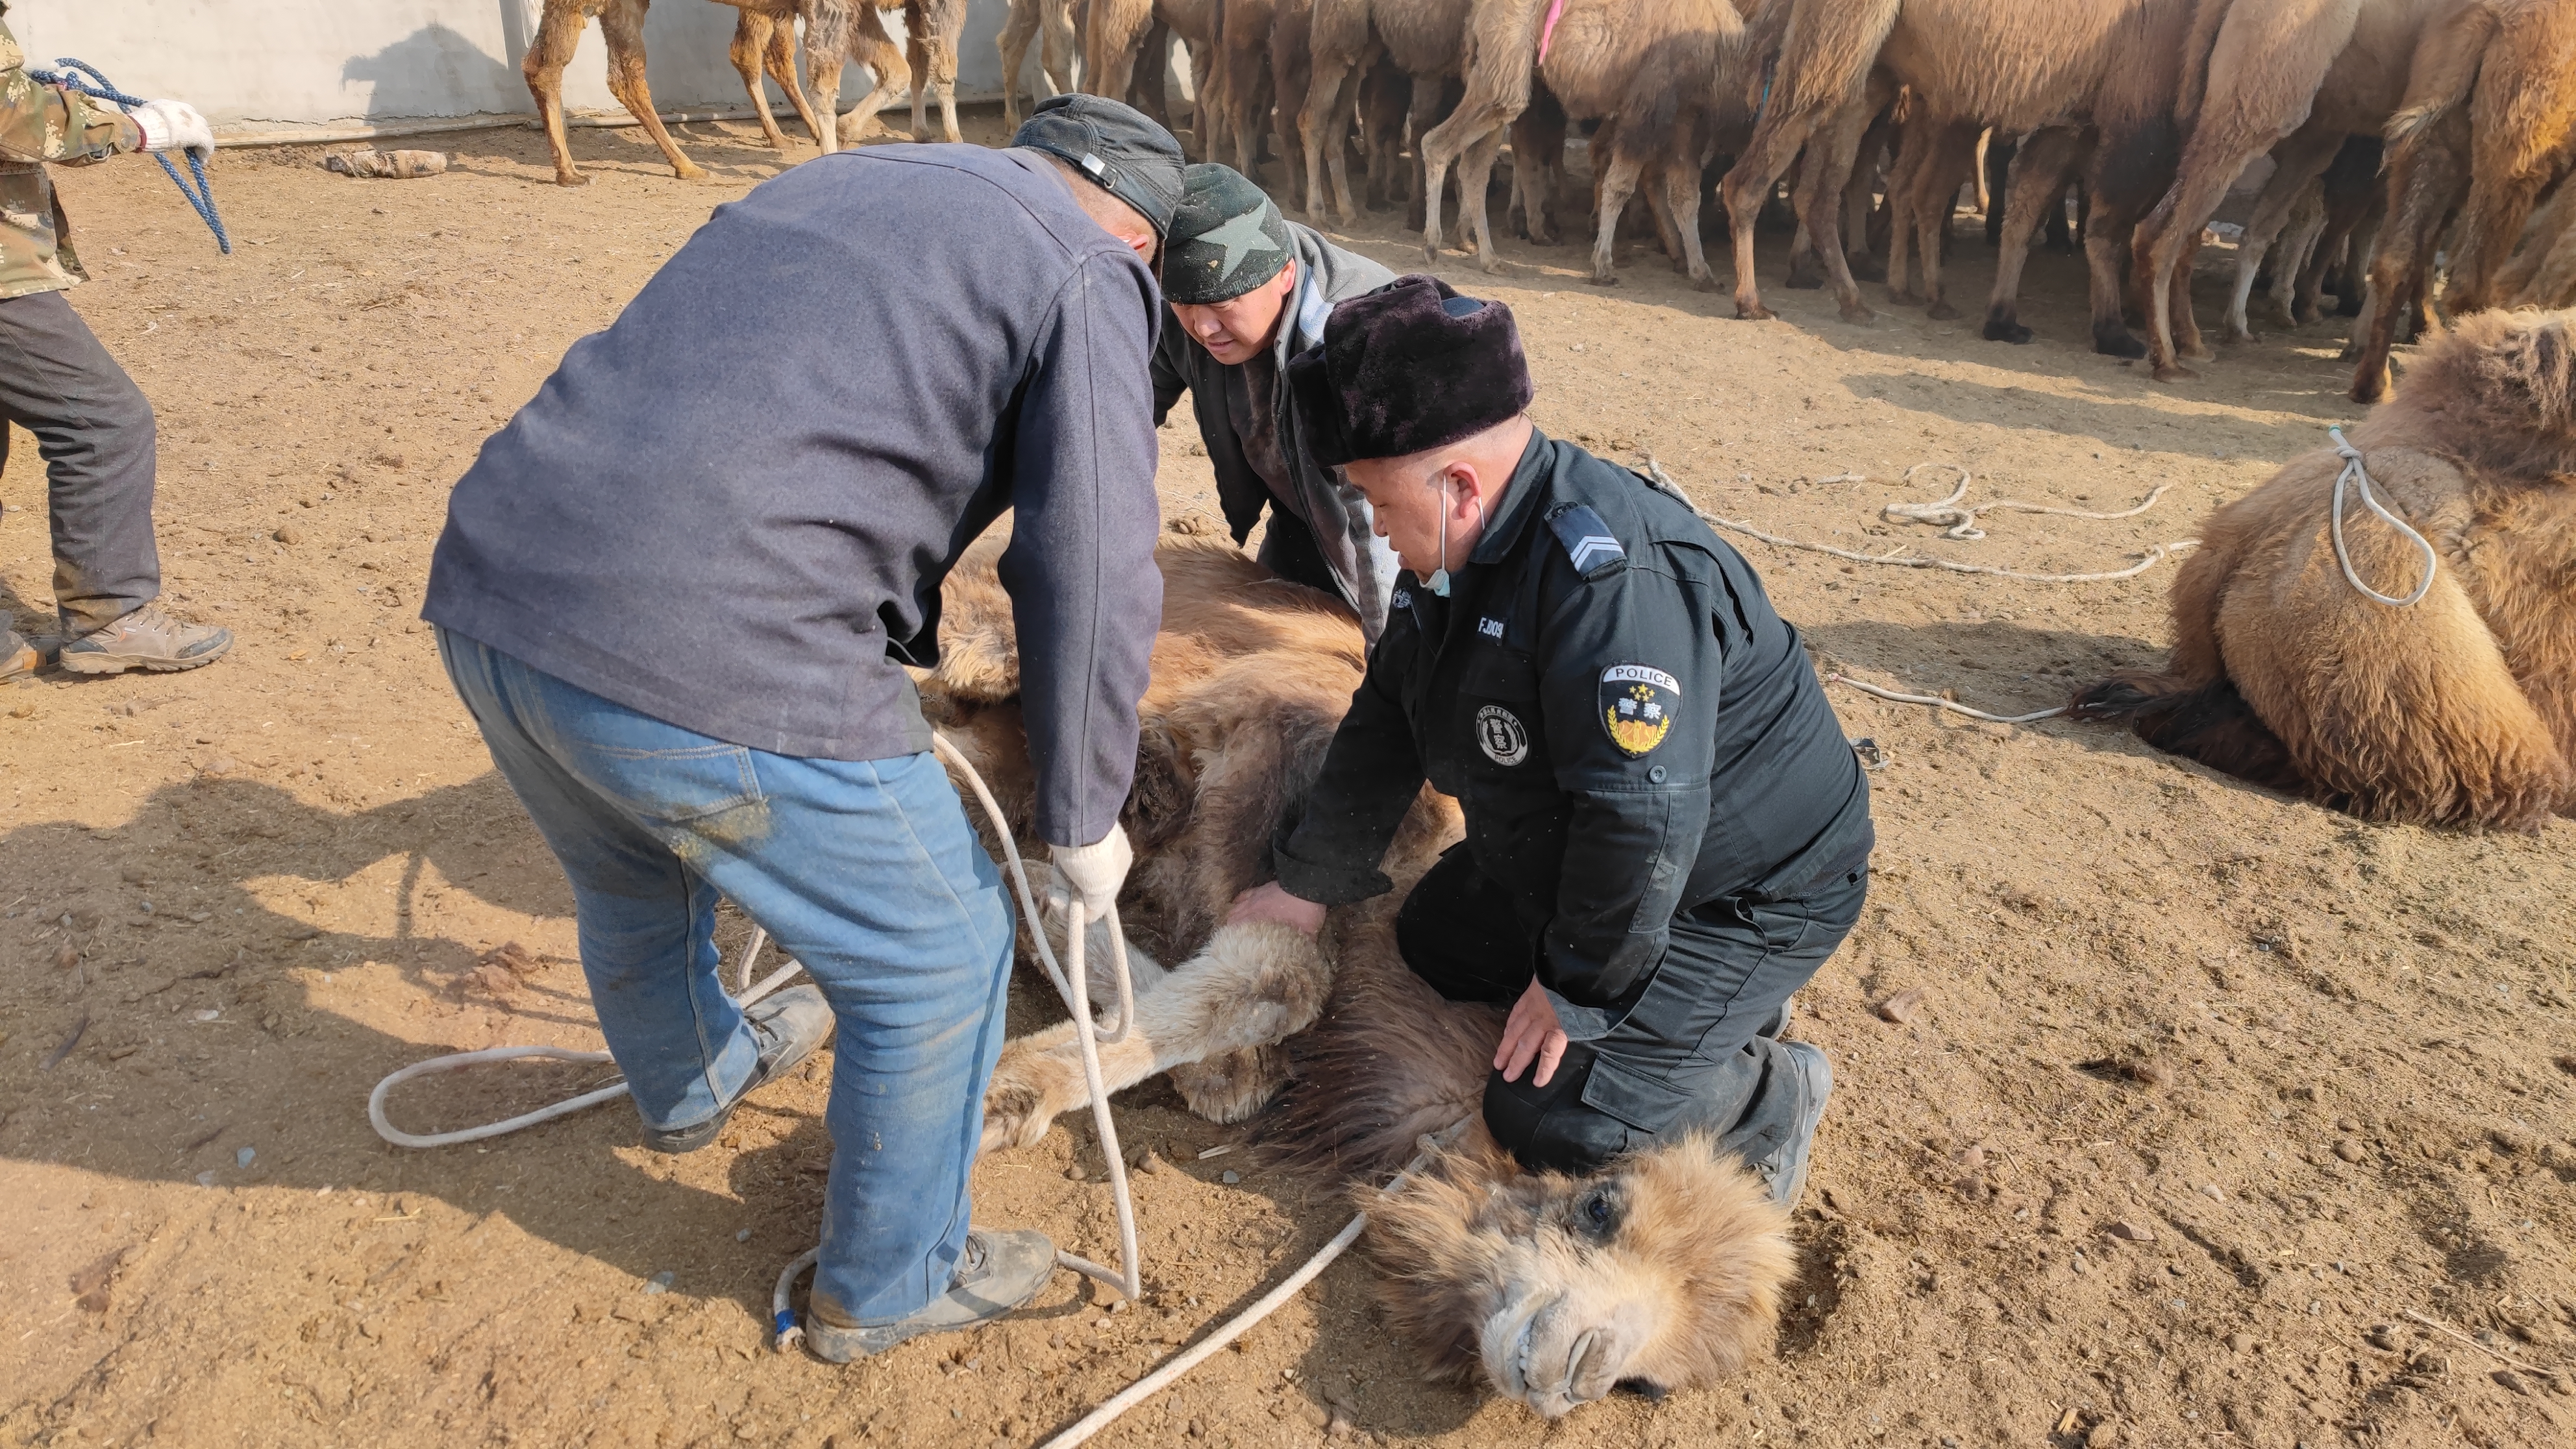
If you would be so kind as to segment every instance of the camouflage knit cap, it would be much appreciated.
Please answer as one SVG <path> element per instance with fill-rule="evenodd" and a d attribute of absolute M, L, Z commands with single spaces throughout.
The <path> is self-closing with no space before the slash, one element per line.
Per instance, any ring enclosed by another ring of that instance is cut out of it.
<path fill-rule="evenodd" d="M 1183 196 L 1170 230 L 1163 267 L 1163 289 L 1169 302 L 1207 305 L 1235 298 L 1274 279 L 1293 257 L 1287 225 L 1277 207 L 1255 183 L 1225 165 L 1208 163 L 1189 166 L 1183 174 Z"/>

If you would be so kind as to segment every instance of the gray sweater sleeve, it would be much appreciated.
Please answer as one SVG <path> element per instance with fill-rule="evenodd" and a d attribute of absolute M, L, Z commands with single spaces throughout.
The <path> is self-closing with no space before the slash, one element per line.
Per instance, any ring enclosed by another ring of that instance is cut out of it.
<path fill-rule="evenodd" d="M 1101 839 L 1116 822 L 1131 783 L 1138 737 L 1138 709 L 1161 616 L 1162 584 L 1153 556 L 1159 530 L 1153 388 L 1148 368 L 1158 301 L 1149 276 L 1126 256 L 1103 251 L 1079 265 L 1057 297 L 1054 316 L 1035 350 L 1009 448 L 1014 534 L 1001 562 L 1000 577 L 1013 599 L 1027 736 L 1038 783 L 1035 827 L 1051 844 L 1086 845 Z"/>

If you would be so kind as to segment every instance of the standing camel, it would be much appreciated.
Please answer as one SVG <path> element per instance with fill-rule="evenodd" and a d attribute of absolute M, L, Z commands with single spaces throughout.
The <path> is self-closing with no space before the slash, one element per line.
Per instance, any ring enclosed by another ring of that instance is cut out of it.
<path fill-rule="evenodd" d="M 1320 224 L 1328 160 L 1336 214 L 1344 227 L 1359 220 L 1347 177 L 1347 144 L 1360 80 L 1381 51 L 1412 78 L 1408 128 L 1417 139 L 1432 130 L 1448 81 L 1459 76 L 1472 0 L 1314 0 L 1310 34 L 1312 75 L 1300 118 L 1306 168 L 1306 209 L 1309 219 Z"/>
<path fill-rule="evenodd" d="M 1078 57 L 1079 48 L 1073 20 L 1071 0 L 1010 0 L 1007 18 L 997 42 L 1001 57 L 1005 128 L 1015 132 L 1023 114 L 1019 107 L 1021 76 L 1032 41 L 1040 43 L 1038 80 L 1030 93 L 1033 102 L 1064 93 L 1075 85 L 1072 68 Z"/>
<path fill-rule="evenodd" d="M 2450 0 L 2206 0 L 2187 49 L 2194 68 L 2186 73 L 2186 112 L 2194 117 L 2172 185 L 2135 231 L 2135 255 L 2154 379 L 2169 382 L 2195 378 L 2179 358 L 2204 356 L 2189 316 L 2189 264 L 2205 225 L 2245 165 L 2296 135 L 2301 139 L 2283 160 L 2305 173 L 2295 181 L 2275 176 L 2287 190 L 2258 203 L 2258 211 L 2285 215 L 2300 189 L 2329 165 L 2350 125 L 2368 133 L 2377 122 L 2330 121 L 2301 137 L 2322 96 L 2353 96 L 2352 113 L 2368 117 L 2366 74 L 2384 73 L 2389 57 L 2409 57 L 2426 16 Z M 2189 341 L 2178 351 L 2177 334 Z"/>
<path fill-rule="evenodd" d="M 706 173 L 683 154 L 657 116 L 646 80 L 646 58 L 641 30 L 650 0 L 545 0 L 539 25 L 520 66 L 548 138 L 559 186 L 576 186 L 588 183 L 572 162 L 565 132 L 561 98 L 562 72 L 572 59 L 588 21 L 595 15 L 600 21 L 608 52 L 607 79 L 611 92 L 641 124 L 681 180 L 702 180 Z"/>
<path fill-rule="evenodd" d="M 1664 183 L 1664 203 L 1692 280 L 1705 286 L 1710 278 L 1697 233 L 1700 175 L 1722 118 L 1737 120 L 1743 84 L 1736 72 L 1745 21 L 1725 0 L 1481 0 L 1473 12 L 1462 62 L 1467 90 L 1455 110 L 1417 142 L 1425 176 L 1425 258 L 1436 262 L 1442 245 L 1441 194 L 1449 166 L 1460 165 L 1461 228 L 1471 234 L 1483 270 L 1499 271 L 1486 204 L 1486 181 L 1508 129 L 1530 106 L 1534 78 L 1542 79 L 1570 121 L 1599 120 L 1608 124 L 1608 146 L 1596 134 L 1593 152 L 1598 199 L 1592 282 L 1614 285 L 1613 244 L 1618 217 L 1649 170 Z"/>
<path fill-rule="evenodd" d="M 1217 159 L 1212 144 L 1215 116 L 1222 113 L 1224 103 L 1211 92 L 1222 88 L 1222 70 L 1217 66 L 1219 15 L 1218 0 L 1090 0 L 1083 43 L 1084 86 L 1095 94 L 1126 100 L 1134 90 L 1142 110 L 1170 130 L 1164 83 L 1169 39 L 1177 35 L 1188 48 L 1195 101 L 1194 137 L 1200 160 Z"/>
<path fill-rule="evenodd" d="M 1735 233 L 1736 298 L 1739 317 L 1765 318 L 1754 276 L 1753 221 L 1781 173 L 1813 138 L 1867 122 L 1866 96 L 1876 72 L 1882 86 L 1908 88 L 1919 126 L 1988 125 L 2008 135 L 2086 121 L 2103 99 L 2132 87 L 2181 91 L 2180 72 L 2163 70 L 2152 37 L 2188 30 L 2187 0 L 2066 0 L 2035 6 L 2018 0 L 1796 0 L 1759 127 L 1721 189 Z M 1852 161 L 1837 145 L 1830 155 L 1831 174 L 1811 188 L 1802 180 L 1802 216 L 1847 321 L 1869 319 L 1841 246 L 1839 202 Z M 2097 270 L 2113 258 L 2121 226 L 2087 220 L 2087 256 Z M 2105 291 L 2112 328 L 2117 328 L 2118 287 L 2096 280 L 2096 345 L 2104 341 Z M 2024 215 L 2034 225 L 2045 204 L 2042 167 L 2034 165 Z M 2025 340 L 2008 313 L 1990 320 L 1991 335 Z M 2016 231 L 2008 203 L 2004 245 L 2026 249 L 2029 230 Z M 2116 188 L 2096 183 L 2089 203 L 2100 208 Z M 2150 137 L 2157 106 L 2145 104 L 2139 128 Z M 2047 195 L 2055 195 L 2061 177 L 2045 176 Z M 2123 145 L 2113 156 L 2152 155 Z M 2180 50 L 2167 39 L 2162 48 L 2168 59 Z"/>
<path fill-rule="evenodd" d="M 2426 264 L 2466 176 L 2443 311 L 2456 317 L 2494 306 L 2494 279 L 2519 237 L 2540 191 L 2566 174 L 2576 150 L 2576 0 L 2455 0 L 2450 9 L 2425 30 L 2413 63 L 2404 104 L 2388 124 L 2391 211 L 2370 275 L 2374 306 L 2350 394 L 2356 402 L 2377 402 L 2387 394 L 2399 288 L 2430 269 Z M 2465 148 L 2446 145 L 2444 120 L 2465 109 L 2468 120 Z M 2409 185 L 2427 167 L 2453 178 L 2448 185 Z"/>

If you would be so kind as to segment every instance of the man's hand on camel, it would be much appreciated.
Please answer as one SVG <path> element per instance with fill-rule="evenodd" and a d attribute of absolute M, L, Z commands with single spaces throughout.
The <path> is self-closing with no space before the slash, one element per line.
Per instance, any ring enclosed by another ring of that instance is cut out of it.
<path fill-rule="evenodd" d="M 1543 1087 L 1549 1083 L 1566 1050 L 1568 1039 L 1544 989 L 1535 979 L 1512 1007 L 1493 1064 L 1507 1082 L 1516 1081 L 1522 1070 L 1536 1063 L 1531 1085 Z"/>
<path fill-rule="evenodd" d="M 1245 891 L 1234 898 L 1226 923 L 1230 926 L 1264 921 L 1285 924 L 1311 936 L 1319 931 L 1326 914 L 1326 906 L 1293 896 L 1274 881 Z"/>

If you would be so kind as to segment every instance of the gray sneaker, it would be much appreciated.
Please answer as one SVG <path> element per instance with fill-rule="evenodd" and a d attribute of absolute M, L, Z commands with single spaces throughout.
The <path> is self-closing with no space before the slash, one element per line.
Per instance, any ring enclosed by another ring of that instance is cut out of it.
<path fill-rule="evenodd" d="M 1794 1208 L 1802 1192 L 1816 1130 L 1832 1088 L 1832 1071 L 1823 1051 L 1809 1042 L 1756 1039 L 1755 1045 L 1763 1047 L 1762 1080 L 1736 1124 L 1718 1139 L 1718 1150 L 1736 1156 L 1768 1183 L 1773 1200 L 1784 1209 Z"/>
<path fill-rule="evenodd" d="M 804 984 L 779 991 L 746 1008 L 744 1016 L 760 1045 L 756 1068 L 739 1093 L 705 1121 L 678 1129 L 645 1129 L 645 1145 L 652 1150 L 675 1155 L 695 1151 L 716 1141 L 735 1107 L 753 1091 L 791 1070 L 831 1037 L 836 1019 L 818 986 Z"/>
<path fill-rule="evenodd" d="M 136 668 L 157 672 L 188 670 L 212 663 L 228 651 L 233 641 L 229 631 L 217 626 L 185 623 L 173 618 L 156 603 L 148 603 L 102 628 L 64 643 L 57 660 L 67 672 L 88 675 L 114 675 Z"/>
<path fill-rule="evenodd" d="M 0 629 L 0 684 L 31 676 L 43 663 L 43 656 L 36 646 L 11 630 Z"/>
<path fill-rule="evenodd" d="M 930 1333 L 959 1330 L 1002 1317 L 1026 1304 L 1045 1286 L 1056 1266 L 1056 1251 L 1045 1234 L 1032 1230 L 987 1231 L 971 1230 L 948 1291 L 903 1320 L 875 1327 L 835 1326 L 809 1311 L 803 1339 L 818 1358 L 836 1364 L 886 1351 L 911 1338 Z"/>

